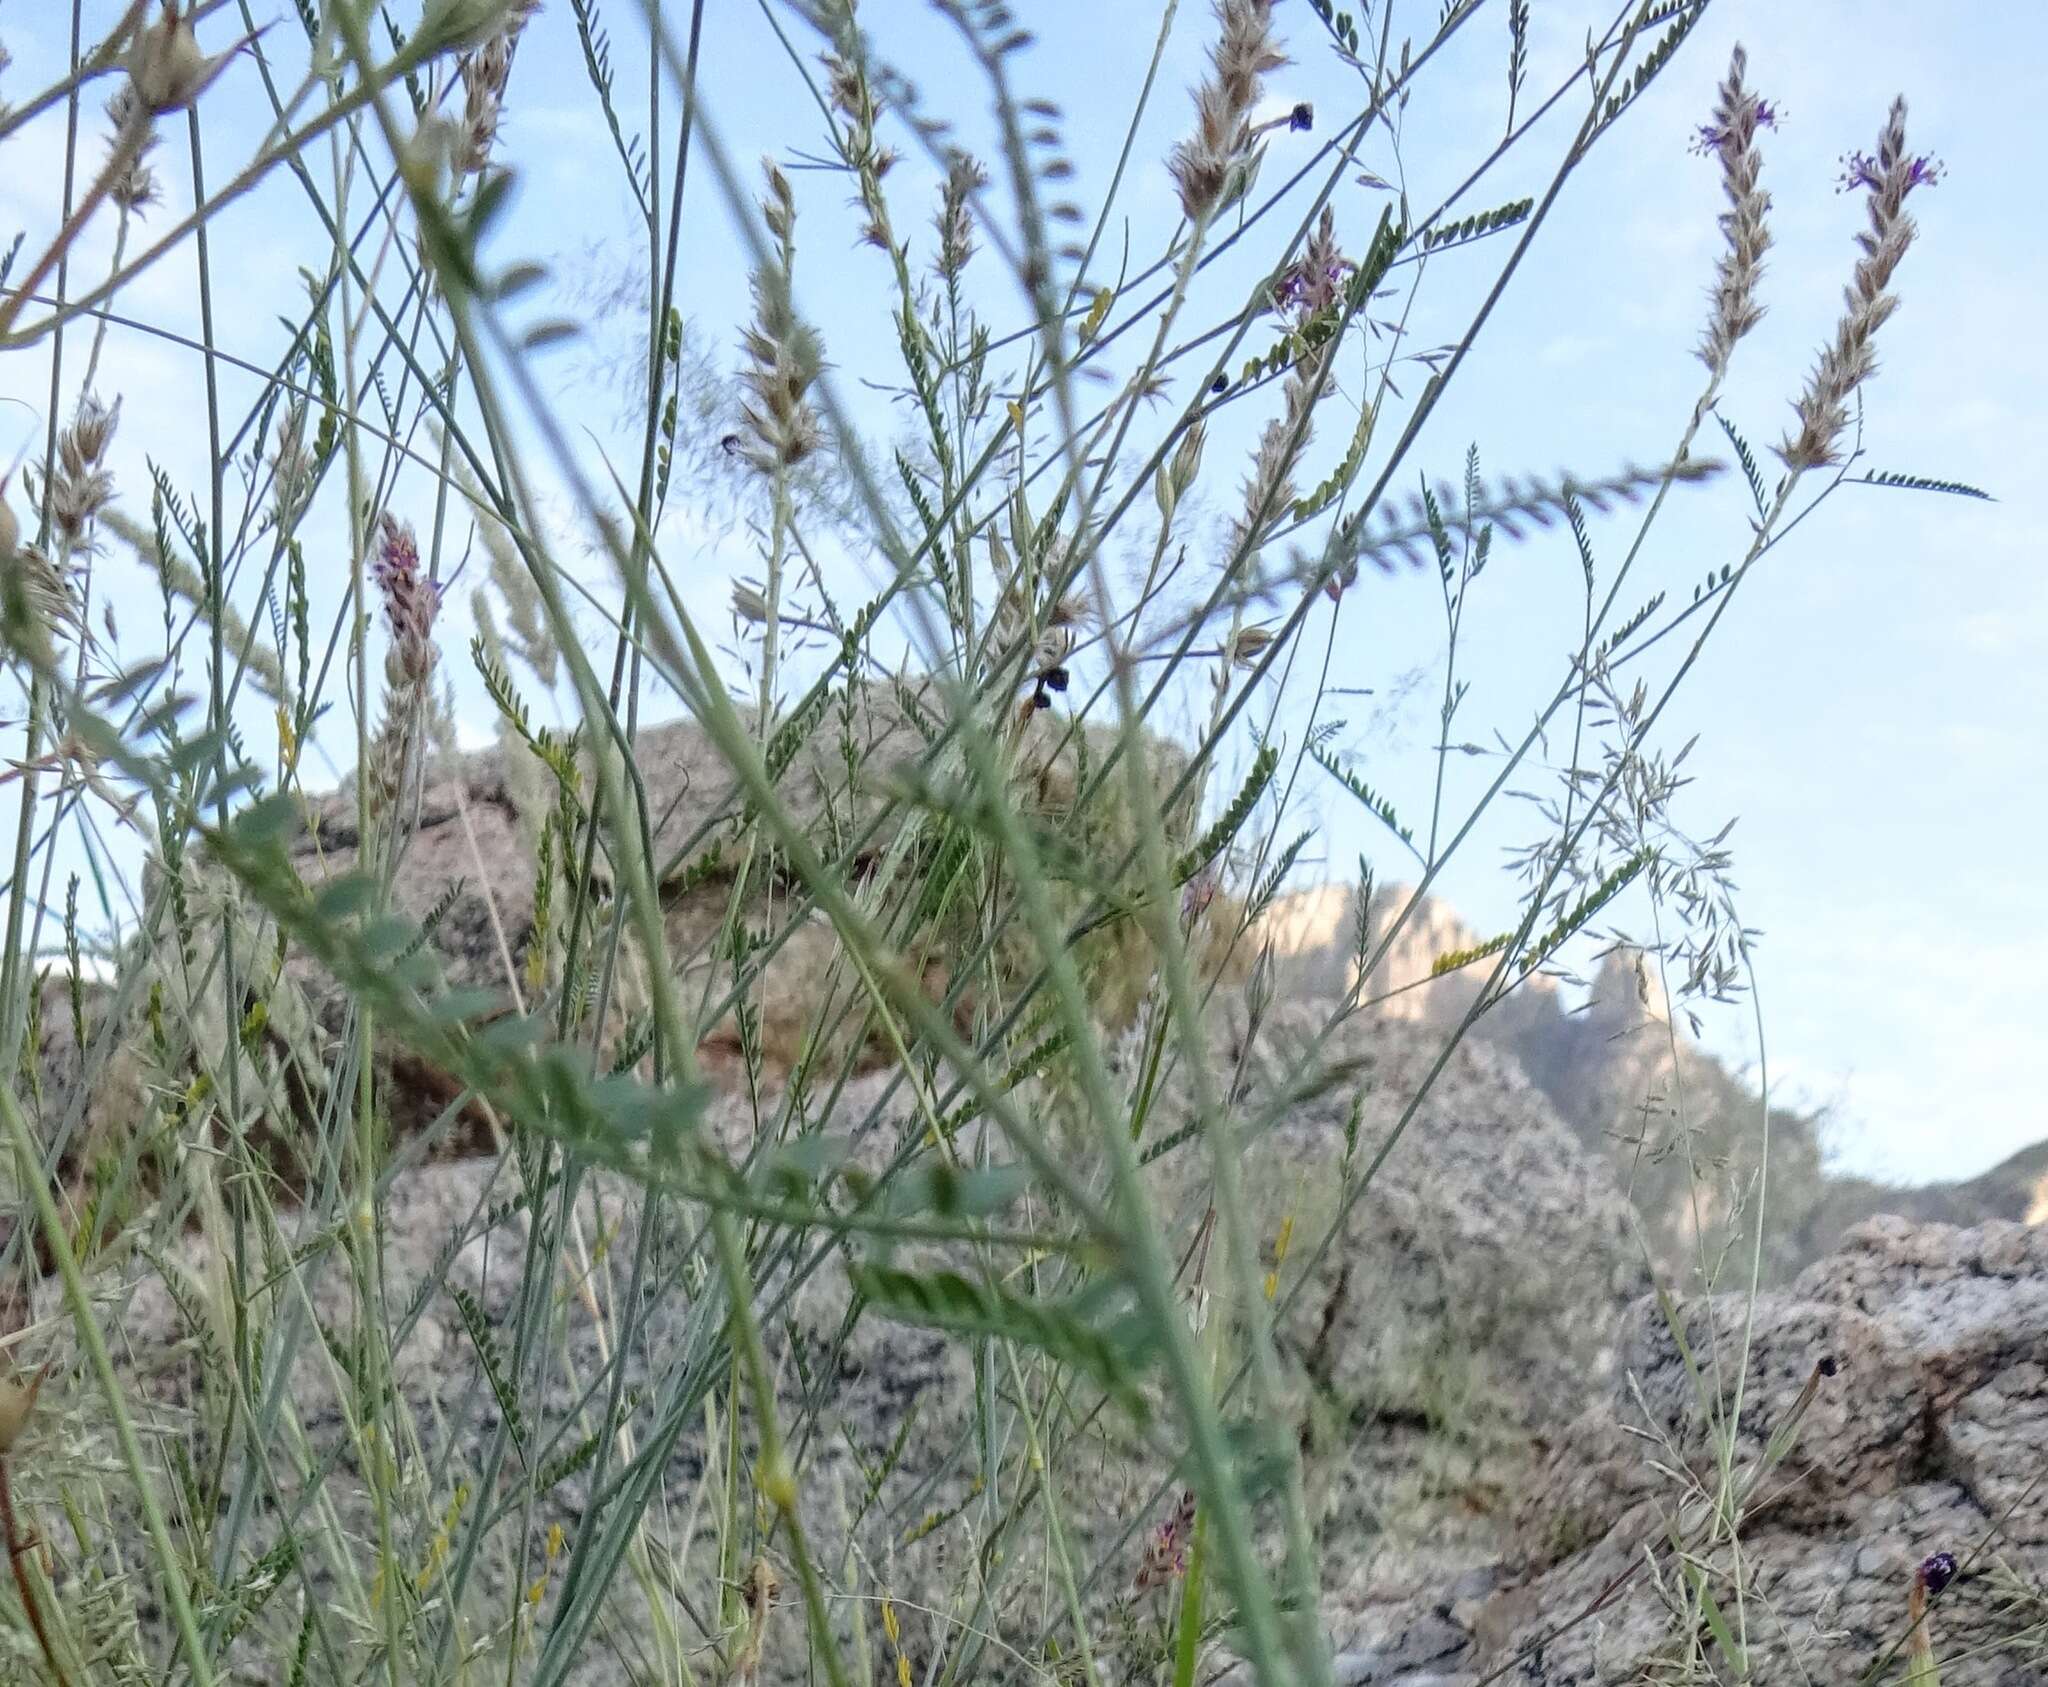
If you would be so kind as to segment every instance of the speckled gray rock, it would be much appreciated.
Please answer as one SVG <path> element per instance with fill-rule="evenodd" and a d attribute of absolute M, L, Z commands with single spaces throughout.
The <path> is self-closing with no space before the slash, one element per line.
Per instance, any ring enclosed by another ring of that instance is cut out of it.
<path fill-rule="evenodd" d="M 1346 1650 L 1380 1670 L 1360 1678 L 1416 1687 L 1426 1680 L 1466 1687 L 1502 1668 L 1511 1682 L 1564 1687 L 1657 1680 L 1674 1655 L 1672 1616 L 1646 1566 L 1671 1585 L 1670 1524 L 1697 1542 L 1704 1511 L 1690 1496 L 1714 1490 L 1715 1458 L 1700 1397 L 1731 1388 L 1746 1336 L 1750 1359 L 1731 1461 L 1748 1500 L 1738 1566 L 1724 1545 L 1701 1555 L 1718 1579 L 1741 1575 L 1749 1668 L 1754 1682 L 1858 1683 L 1901 1679 L 1914 1567 L 1936 1550 L 1961 1558 L 1962 1574 L 1935 1603 L 1929 1629 L 1945 1687 L 2038 1687 L 2048 1672 L 2048 1231 L 2009 1223 L 1962 1229 L 1877 1218 L 1853 1231 L 1839 1252 L 1808 1269 L 1788 1292 L 1760 1297 L 1750 1323 L 1740 1296 L 1689 1308 L 1680 1321 L 1699 1381 L 1654 1305 L 1635 1308 L 1622 1358 L 1629 1383 L 1563 1433 L 1522 1509 L 1522 1538 L 1502 1567 L 1502 1591 L 1464 1605 L 1429 1594 L 1359 1618 Z M 1456 1669 L 1405 1670 L 1402 1635 L 1420 1612 L 1452 1616 L 1467 1638 Z M 1737 1610 L 1730 1579 L 1719 1580 L 1723 1612 Z M 1797 1429 L 1781 1458 L 1772 1438 L 1787 1424 Z"/>

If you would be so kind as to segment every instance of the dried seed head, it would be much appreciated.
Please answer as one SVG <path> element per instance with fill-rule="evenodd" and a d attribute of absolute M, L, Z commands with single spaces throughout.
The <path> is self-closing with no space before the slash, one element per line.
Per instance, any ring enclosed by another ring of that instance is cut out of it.
<path fill-rule="evenodd" d="M 777 241 L 786 247 L 792 239 L 795 214 L 793 191 L 786 175 L 771 158 L 764 158 L 763 165 L 768 187 L 761 206 L 767 228 Z"/>
<path fill-rule="evenodd" d="M 1245 485 L 1245 510 L 1233 528 L 1231 558 L 1243 567 L 1257 551 L 1269 527 L 1295 503 L 1291 475 L 1313 434 L 1313 411 L 1325 350 L 1296 358 L 1283 387 L 1284 409 L 1262 432 L 1251 475 Z"/>
<path fill-rule="evenodd" d="M 954 150 L 949 156 L 947 177 L 942 190 L 940 207 L 934 220 L 939 239 L 935 268 L 948 281 L 956 280 L 974 253 L 971 201 L 974 194 L 987 185 L 988 177 L 982 166 L 965 151 Z"/>
<path fill-rule="evenodd" d="M 458 74 L 464 90 L 464 114 L 454 149 L 454 168 L 458 174 L 478 174 L 486 168 L 498 133 L 503 98 L 511 67 L 513 35 L 500 32 L 461 60 Z"/>
<path fill-rule="evenodd" d="M 47 477 L 51 527 L 67 553 L 91 554 L 94 544 L 93 526 L 114 495 L 114 481 L 104 462 L 119 419 L 119 402 L 108 408 L 89 392 L 80 398 L 71 423 L 59 434 L 55 470 Z"/>
<path fill-rule="evenodd" d="M 1094 606 L 1079 593 L 1071 593 L 1054 601 L 1047 612 L 1047 625 L 1056 628 L 1080 629 L 1093 625 L 1095 618 Z"/>
<path fill-rule="evenodd" d="M 1211 50 L 1211 75 L 1195 92 L 1196 124 L 1194 133 L 1176 146 L 1169 162 L 1185 214 L 1192 223 L 1214 215 L 1241 187 L 1253 140 L 1249 116 L 1259 100 L 1264 75 L 1288 62 L 1272 36 L 1272 0 L 1216 0 L 1219 38 Z"/>
<path fill-rule="evenodd" d="M 1227 659 L 1232 666 L 1245 671 L 1255 666 L 1261 653 L 1273 642 L 1273 634 L 1264 626 L 1248 626 L 1240 629 L 1230 641 L 1227 651 Z"/>
<path fill-rule="evenodd" d="M 230 54 L 208 58 L 198 44 L 189 11 L 181 17 L 175 0 L 164 0 L 160 17 L 139 32 L 129 52 L 128 68 L 130 83 L 143 110 L 157 116 L 188 107 L 218 75 Z"/>
<path fill-rule="evenodd" d="M 879 109 L 860 66 L 854 61 L 837 53 L 827 53 L 823 59 L 827 74 L 828 99 L 832 107 L 853 125 L 872 127 Z"/>
<path fill-rule="evenodd" d="M 279 526 L 285 525 L 309 489 L 314 462 L 305 445 L 304 434 L 306 414 L 304 404 L 297 404 L 284 414 L 277 427 L 270 459 L 273 476 L 274 513 Z"/>
<path fill-rule="evenodd" d="M 735 615 L 741 620 L 756 624 L 765 623 L 769 617 L 769 607 L 766 600 L 759 592 L 742 582 L 736 582 L 732 588 L 732 605 Z"/>
<path fill-rule="evenodd" d="M 161 198 L 161 184 L 146 158 L 158 143 L 150 116 L 141 106 L 132 81 L 123 81 L 106 104 L 105 111 L 116 132 L 110 143 L 110 166 L 113 172 L 109 186 L 109 196 L 121 210 L 137 215 Z M 122 142 L 123 135 L 132 135 L 124 149 Z"/>
<path fill-rule="evenodd" d="M 743 365 L 740 378 L 746 395 L 741 409 L 751 438 L 740 440 L 739 451 L 762 474 L 793 467 L 815 452 L 822 440 L 822 429 L 806 395 L 823 367 L 815 332 L 797 319 L 791 303 L 787 265 L 793 254 L 794 199 L 786 177 L 771 162 L 767 167 L 769 181 L 762 211 L 780 244 L 782 263 L 757 269 L 752 279 L 755 319 L 742 335 Z"/>

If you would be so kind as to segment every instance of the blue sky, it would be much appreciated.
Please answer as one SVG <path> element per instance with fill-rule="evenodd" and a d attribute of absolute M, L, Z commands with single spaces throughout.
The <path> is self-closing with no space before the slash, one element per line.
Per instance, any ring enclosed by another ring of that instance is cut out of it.
<path fill-rule="evenodd" d="M 2039 865 L 2048 810 L 2048 586 L 2040 566 L 2048 378 L 2039 317 L 2048 243 L 2031 211 L 2048 12 L 2031 6 L 1715 2 L 1671 70 L 1576 176 L 1433 424 L 1416 466 L 1454 477 L 1472 441 L 1492 472 L 1599 471 L 1668 452 L 1701 385 L 1694 346 L 1718 236 L 1715 170 L 1685 150 L 1737 39 L 1786 120 L 1766 146 L 1775 235 L 1764 324 L 1741 349 L 1723 406 L 1761 448 L 1776 437 L 1815 348 L 1834 327 L 1862 205 L 1833 191 L 1838 155 L 1870 144 L 1892 93 L 1908 94 L 1914 144 L 1947 162 L 1947 180 L 1913 201 L 1921 225 L 1868 400 L 1869 466 L 1974 481 L 1999 494 L 1991 505 L 1850 488 L 1754 576 L 1675 707 L 1668 743 L 1699 733 L 1679 818 L 1703 836 L 1731 817 L 1742 918 L 1765 934 L 1757 956 L 1772 1075 L 1780 1094 L 1832 1105 L 1841 1164 L 1907 1178 L 1965 1175 L 2048 1133 L 2033 1069 L 2032 958 L 2048 920 L 2048 878 Z M 521 49 L 504 134 L 523 176 L 497 255 L 548 261 L 559 280 L 549 311 L 576 311 L 633 261 L 630 202 L 590 104 L 566 3 L 550 0 Z M 1427 808 L 1444 629 L 1433 576 L 1368 580 L 1337 623 L 1333 684 L 1364 686 L 1342 741 L 1410 817 Z M 1577 642 L 1576 555 L 1557 534 L 1500 551 L 1467 610 L 1467 736 L 1522 727 Z M 1014 62 L 1021 89 L 1057 100 L 1084 205 L 1105 188 L 1156 28 L 1156 7 L 1044 0 L 1023 8 L 1040 42 Z M 798 305 L 821 329 L 841 400 L 872 439 L 900 426 L 861 379 L 890 373 L 875 314 L 889 287 L 884 258 L 854 245 L 840 181 L 802 172 Z M 1382 144 L 1365 162 L 1427 206 L 1498 138 L 1505 112 L 1506 5 L 1494 0 L 1466 29 L 1405 116 L 1398 158 Z M 822 150 L 817 111 L 755 3 L 713 4 L 703 46 L 708 115 L 735 159 Z M 216 222 L 225 340 L 258 360 L 276 355 L 311 225 L 301 199 L 273 183 Z M 198 361 L 178 346 L 116 330 L 108 339 L 108 384 L 125 392 L 124 449 L 147 448 L 189 486 L 203 461 Z M 1124 195 L 1134 253 L 1155 253 L 1175 214 L 1164 166 L 1213 30 L 1206 5 L 1182 0 Z M 686 212 L 683 308 L 721 358 L 746 310 L 745 265 L 701 154 Z M 988 103 L 945 26 L 913 0 L 865 0 L 862 18 L 970 142 Z M 1263 180 L 1282 180 L 1358 102 L 1303 0 L 1278 7 L 1299 62 L 1271 79 L 1273 109 L 1312 99 L 1317 133 L 1275 137 Z M 1637 595 L 1666 587 L 1677 601 L 1746 542 L 1739 486 L 1687 497 L 1659 529 Z M 0 236 L 54 226 L 62 127 L 46 121 L 14 139 L 0 182 Z M 621 441 L 597 343 L 552 354 L 542 373 L 592 453 Z M 1530 835 L 1529 818 L 1506 811 L 1446 881 L 1449 896 L 1486 930 L 1513 912 L 1499 850 Z M 19 98 L 58 65 L 57 7 L 0 0 L 0 37 L 16 56 L 0 92 Z M 692 603 L 716 620 L 744 546 L 688 522 L 669 541 Z M 1528 94 L 1541 97 L 1572 64 L 1598 7 L 1536 0 Z M 206 133 L 221 171 L 246 155 L 268 115 L 246 61 L 222 82 Z M 1309 791 L 1334 877 L 1366 850 L 1389 879 L 1404 866 L 1338 793 Z M 190 255 L 178 253 L 131 285 L 121 310 L 189 330 L 195 323 Z M 0 445 L 38 437 L 47 367 L 36 352 L 0 361 Z M 1466 208 L 1541 192 L 1577 110 L 1571 102 Z M 1455 332 L 1497 246 L 1431 281 L 1414 326 L 1417 344 Z M 889 178 L 899 226 L 924 243 L 934 172 L 913 155 Z M 644 83 L 639 6 L 609 0 L 621 91 Z M 1338 200 L 1339 230 L 1361 247 L 1384 196 L 1348 185 Z M 1708 1040 L 1739 1060 L 1755 1052 L 1747 1008 L 1710 1013 Z M 982 309 L 999 328 L 1023 321 L 1019 299 L 984 259 Z M 189 198 L 181 129 L 159 151 L 171 205 Z M 1448 808 L 1492 776 L 1489 761 L 1452 759 Z M 1432 0 L 1397 8 L 1395 33 L 1426 33 L 1439 8 Z M 1263 414 L 1220 426 L 1211 452 L 1239 450 Z M 1619 554 L 1623 525 L 1595 531 L 1604 562 Z M 290 8 L 276 5 L 279 51 L 297 41 Z M 1249 280 L 1224 266 L 1212 304 Z M 210 45 L 232 39 L 226 15 L 208 23 Z M 106 260 L 89 241 L 79 271 Z"/>

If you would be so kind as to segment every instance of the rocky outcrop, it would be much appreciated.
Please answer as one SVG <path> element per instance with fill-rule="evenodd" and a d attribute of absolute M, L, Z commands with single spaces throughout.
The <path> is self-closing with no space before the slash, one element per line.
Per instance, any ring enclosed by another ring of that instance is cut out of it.
<path fill-rule="evenodd" d="M 1519 1474 L 1536 1468 L 1538 1427 L 1571 1412 L 1593 1379 L 1615 1376 L 1620 1315 L 1645 1284 L 1624 1208 L 1600 1168 L 1508 1063 L 1481 1047 L 1454 1056 L 1369 1184 L 1364 1169 L 1401 1123 L 1437 1051 L 1413 1026 L 1344 1022 L 1296 1006 L 1253 1028 L 1241 1008 L 1218 1011 L 1209 1032 L 1235 1117 L 1269 1123 L 1245 1156 L 1248 1203 L 1263 1246 L 1295 1236 L 1274 1263 L 1288 1440 L 1302 1446 L 1332 1606 L 1383 1593 L 1393 1545 L 1405 1575 L 1457 1576 L 1495 1557 Z M 698 1410 L 670 1415 L 726 1331 L 715 1283 L 689 1260 L 702 1210 L 596 1174 L 583 1185 L 553 1277 L 525 1281 L 534 1214 L 520 1203 L 521 1158 L 419 1166 L 393 1182 L 380 1209 L 384 1294 L 398 1339 L 393 1374 L 417 1436 L 405 1480 L 435 1483 L 434 1513 L 459 1481 L 474 1483 L 505 1416 L 493 1380 L 516 1350 L 523 1292 L 540 1311 L 541 1353 L 520 1380 L 522 1442 L 495 1495 L 502 1521 L 467 1593 L 486 1614 L 515 1601 L 507 1554 L 523 1525 L 519 1475 L 571 1450 L 612 1380 L 626 1390 L 628 1439 L 658 1486 L 654 1515 L 687 1516 L 720 1456 Z M 993 1402 L 977 1389 L 973 1345 L 857 1309 L 847 1286 L 859 1244 L 757 1227 L 753 1260 L 786 1423 L 805 1436 L 804 1503 L 813 1541 L 855 1602 L 885 1588 L 899 1602 L 913 1667 L 921 1676 L 936 1623 L 963 1619 L 963 1567 L 1001 1545 L 1006 1561 L 1043 1562 L 1036 1505 L 1004 1518 L 1030 1477 L 1007 1371 Z M 349 1328 L 355 1283 L 335 1232 L 310 1222 L 273 1245 L 272 1293 L 234 1309 L 219 1253 L 200 1240 L 98 1275 L 102 1322 L 119 1330 L 122 1380 L 166 1447 L 203 1469 L 232 1392 L 220 1365 L 239 1309 L 260 1345 L 298 1336 L 282 1411 L 292 1430 L 245 1542 L 259 1552 L 316 1472 L 336 1517 L 368 1533 L 372 1519 L 326 1333 Z M 1060 1455 L 1068 1547 L 1087 1570 L 1107 1654 L 1129 1619 L 1147 1534 L 1177 1503 L 1169 1435 L 1143 1433 L 1115 1411 L 1083 1411 Z M 1168 1072 L 1145 1133 L 1148 1187 L 1178 1253 L 1205 1232 L 1206 1186 L 1185 1085 Z M 881 1073 L 855 1081 L 829 1116 L 792 1127 L 798 1140 L 848 1139 L 857 1161 L 874 1167 L 923 1126 Z M 559 1522 L 571 1544 L 612 1518 L 579 1468 L 537 1494 L 529 1541 Z M 92 1457 L 94 1385 L 56 1353 L 46 1412 Z M 983 1620 L 1011 1646 L 1029 1646 L 1046 1615 L 1034 1588 L 1000 1580 Z M 772 1631 L 764 1676 L 794 1682 L 806 1668 L 801 1617 L 789 1611 Z M 706 1121 L 737 1153 L 759 1139 L 761 1115 L 730 1097 Z M 606 1624 L 630 1635 L 646 1615 L 625 1577 Z M 248 1634 L 250 1658 L 276 1657 L 292 1636 L 264 1618 Z M 644 1235 L 646 1279 L 622 1345 L 624 1295 Z M 1045 1128 L 1060 1129 L 1069 1104 L 1050 1088 L 1029 1098 Z M 604 1687 L 627 1678 L 595 1659 L 576 1679 Z M 1069 1154 L 1089 1179 L 1085 1126 L 1073 1123 Z M 1347 1196 L 1354 1198 L 1327 1251 L 1312 1247 Z M 1145 1070 L 1136 1038 L 1117 1063 L 1133 1084 Z M 17 1479 L 17 1503 L 44 1503 L 34 1471 Z M 38 1309 L 59 1328 L 67 1322 L 53 1285 Z M 989 1479 L 978 1448 L 993 1434 L 1001 1473 Z M 898 1263 L 930 1265 L 951 1255 L 904 1248 Z M 535 1612 L 544 1636 L 559 1576 Z M 715 1586 L 717 1565 L 692 1558 L 690 1571 Z M 1004 1504 L 980 1504 L 984 1479 Z"/>
<path fill-rule="evenodd" d="M 1655 967 L 1637 952 L 1616 948 L 1602 958 L 1575 1004 L 1538 972 L 1478 1018 L 1469 1035 L 1514 1060 L 1592 1151 L 1606 1156 L 1640 1215 L 1653 1256 L 1672 1280 L 1697 1288 L 1732 1236 L 1747 1241 L 1763 1144 L 1769 1138 L 1768 1197 L 1761 1261 L 1765 1283 L 1784 1284 L 1864 1219 L 1881 1214 L 1966 1225 L 1994 1220 L 2048 1222 L 2048 1144 L 2036 1145 L 1971 1181 L 1902 1187 L 1832 1173 L 1824 1163 L 1820 1120 L 1786 1107 L 1772 1107 L 1766 1133 L 1762 1104 L 1748 1083 L 1697 1044 L 1682 1013 L 1673 1018 Z M 1384 887 L 1372 897 L 1367 924 L 1376 951 L 1391 931 L 1394 939 L 1363 984 L 1357 979 L 1357 894 L 1350 886 L 1328 884 L 1280 898 L 1262 922 L 1261 936 L 1273 946 L 1279 991 L 1332 994 L 1352 990 L 1372 1014 L 1450 1033 L 1467 1015 L 1491 969 L 1489 961 L 1437 974 L 1438 959 L 1474 948 L 1485 938 L 1438 898 L 1425 897 L 1410 911 L 1407 887 Z"/>
<path fill-rule="evenodd" d="M 1685 1310 L 1674 1328 L 1651 1301 L 1636 1307 L 1623 1349 L 1621 1385 L 1560 1434 L 1521 1506 L 1519 1538 L 1484 1590 L 1472 1579 L 1336 1624 L 1344 1680 L 1396 1687 L 1467 1687 L 1495 1677 L 1550 1687 L 1672 1679 L 1730 1679 L 1728 1649 L 1698 1617 L 1673 1540 L 1700 1570 L 1753 1681 L 1853 1683 L 1902 1680 L 1915 1567 L 1938 1551 L 1954 1555 L 1961 1573 L 1934 1599 L 1927 1629 L 1944 1687 L 2030 1687 L 2048 1677 L 2048 1263 L 2048 1231 L 2006 1223 L 1963 1229 L 1880 1218 L 1863 1225 L 1784 1293 L 1715 1299 Z M 1732 1494 L 1742 1523 L 1732 1546 L 1719 1500 Z M 1434 1652 L 1420 1659 L 1414 1635 L 1425 1630 Z M 1683 1676 L 1688 1654 L 1704 1673 Z"/>

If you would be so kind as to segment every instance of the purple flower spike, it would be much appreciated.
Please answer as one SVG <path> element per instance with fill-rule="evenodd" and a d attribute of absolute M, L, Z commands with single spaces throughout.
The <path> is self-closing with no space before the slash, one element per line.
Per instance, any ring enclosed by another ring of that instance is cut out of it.
<path fill-rule="evenodd" d="M 1731 123 L 1713 122 L 1696 126 L 1688 151 L 1699 156 L 1710 156 L 1720 153 L 1728 143 L 1735 125 Z M 1782 108 L 1770 99 L 1756 98 L 1752 108 L 1753 129 L 1776 131 L 1783 116 Z"/>
<path fill-rule="evenodd" d="M 1838 192 L 1860 189 L 1877 192 L 1884 187 L 1885 171 L 1882 162 L 1874 156 L 1859 151 L 1843 156 L 1841 175 L 1838 180 Z M 1930 154 L 1912 158 L 1907 167 L 1905 186 L 1907 193 L 1917 188 L 1936 186 L 1943 178 L 1947 170 L 1939 159 Z"/>
<path fill-rule="evenodd" d="M 1918 1579 L 1930 1594 L 1938 1595 L 1949 1585 L 1956 1575 L 1958 1567 L 1956 1558 L 1950 1552 L 1942 1551 L 1928 1556 L 1920 1565 L 1917 1572 Z"/>

